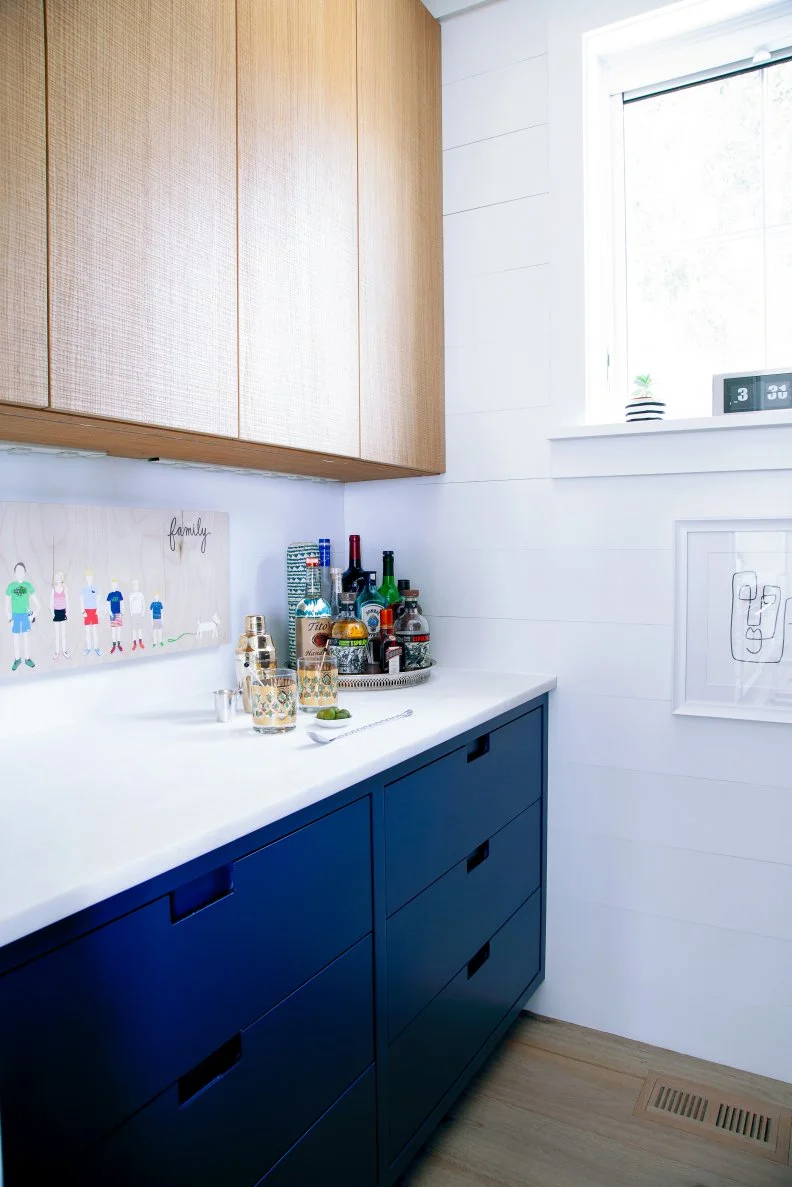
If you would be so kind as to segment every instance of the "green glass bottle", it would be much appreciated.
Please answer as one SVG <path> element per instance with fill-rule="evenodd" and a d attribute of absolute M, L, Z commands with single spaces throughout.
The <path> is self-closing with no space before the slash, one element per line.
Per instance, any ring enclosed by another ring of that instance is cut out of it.
<path fill-rule="evenodd" d="M 393 606 L 401 600 L 401 595 L 394 577 L 394 554 L 392 550 L 383 551 L 383 580 L 379 588 L 379 592 L 388 607 Z"/>
<path fill-rule="evenodd" d="M 386 608 L 387 604 L 384 598 L 376 587 L 376 571 L 366 572 L 366 582 L 357 596 L 355 610 L 357 618 L 366 625 L 369 637 L 369 663 L 379 665 L 379 658 L 380 616 L 382 609 Z"/>

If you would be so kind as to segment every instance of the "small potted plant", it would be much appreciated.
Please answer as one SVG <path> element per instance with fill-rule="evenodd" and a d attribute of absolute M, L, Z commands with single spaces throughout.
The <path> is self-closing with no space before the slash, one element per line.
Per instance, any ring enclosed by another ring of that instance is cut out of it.
<path fill-rule="evenodd" d="M 635 386 L 631 398 L 625 407 L 626 413 L 626 419 L 627 423 L 649 421 L 662 420 L 665 413 L 665 402 L 654 395 L 652 391 L 652 380 L 649 374 L 638 374 L 634 380 Z"/>

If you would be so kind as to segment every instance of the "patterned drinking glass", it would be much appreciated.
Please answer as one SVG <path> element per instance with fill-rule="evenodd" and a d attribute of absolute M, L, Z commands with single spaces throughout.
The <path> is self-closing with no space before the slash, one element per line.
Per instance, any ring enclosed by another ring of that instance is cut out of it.
<path fill-rule="evenodd" d="M 302 658 L 297 660 L 297 672 L 299 695 L 299 706 L 302 711 L 309 713 L 316 713 L 321 709 L 335 707 L 337 703 L 338 685 L 338 672 L 337 665 L 328 659 L 316 658 Z"/>
<path fill-rule="evenodd" d="M 297 710 L 296 673 L 292 670 L 279 668 L 267 669 L 261 668 L 256 672 L 251 681 L 253 729 L 259 733 L 282 733 L 296 728 Z"/>

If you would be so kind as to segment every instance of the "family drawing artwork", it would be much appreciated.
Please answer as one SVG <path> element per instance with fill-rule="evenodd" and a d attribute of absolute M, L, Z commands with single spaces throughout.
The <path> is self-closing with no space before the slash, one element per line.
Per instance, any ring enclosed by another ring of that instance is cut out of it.
<path fill-rule="evenodd" d="M 193 513 L 124 508 L 86 508 L 0 502 L 0 590 L 4 590 L 5 631 L 0 631 L 0 676 L 33 671 L 55 671 L 170 651 L 217 645 L 227 640 L 224 625 L 228 620 L 228 548 L 227 517 L 223 512 Z"/>
<path fill-rule="evenodd" d="M 124 653 L 124 616 L 125 598 L 116 581 L 109 582 L 114 588 L 105 596 L 96 585 L 93 573 L 87 570 L 79 593 L 80 621 L 84 631 L 83 655 L 101 657 L 104 651 L 100 643 L 100 612 L 105 614 L 110 630 L 109 655 Z M 30 634 L 40 617 L 40 604 L 34 585 L 28 580 L 26 565 L 21 561 L 15 566 L 13 577 L 6 590 L 6 609 L 15 647 L 12 671 L 17 671 L 23 664 L 34 669 L 37 663 L 31 654 Z M 128 601 L 130 633 L 126 638 L 132 652 L 145 650 L 144 623 L 147 619 L 151 629 L 151 646 L 164 648 L 163 630 L 164 608 L 161 591 L 156 590 L 148 607 L 138 580 L 134 580 Z M 49 601 L 53 631 L 53 660 L 69 660 L 72 656 L 69 648 L 70 596 L 62 571 L 57 571 L 52 579 Z M 217 640 L 222 620 L 216 613 L 209 622 L 198 622 L 195 631 L 184 631 L 177 637 L 167 637 L 170 644 L 188 636 L 194 636 L 196 640 L 205 634 Z"/>

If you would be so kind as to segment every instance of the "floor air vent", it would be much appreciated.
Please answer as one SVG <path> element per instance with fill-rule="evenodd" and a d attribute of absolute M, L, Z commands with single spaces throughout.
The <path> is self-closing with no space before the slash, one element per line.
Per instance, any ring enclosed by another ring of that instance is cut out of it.
<path fill-rule="evenodd" d="M 722 1092 L 712 1087 L 650 1072 L 633 1111 L 635 1116 L 749 1152 L 784 1165 L 789 1163 L 792 1112 L 769 1103 Z"/>

